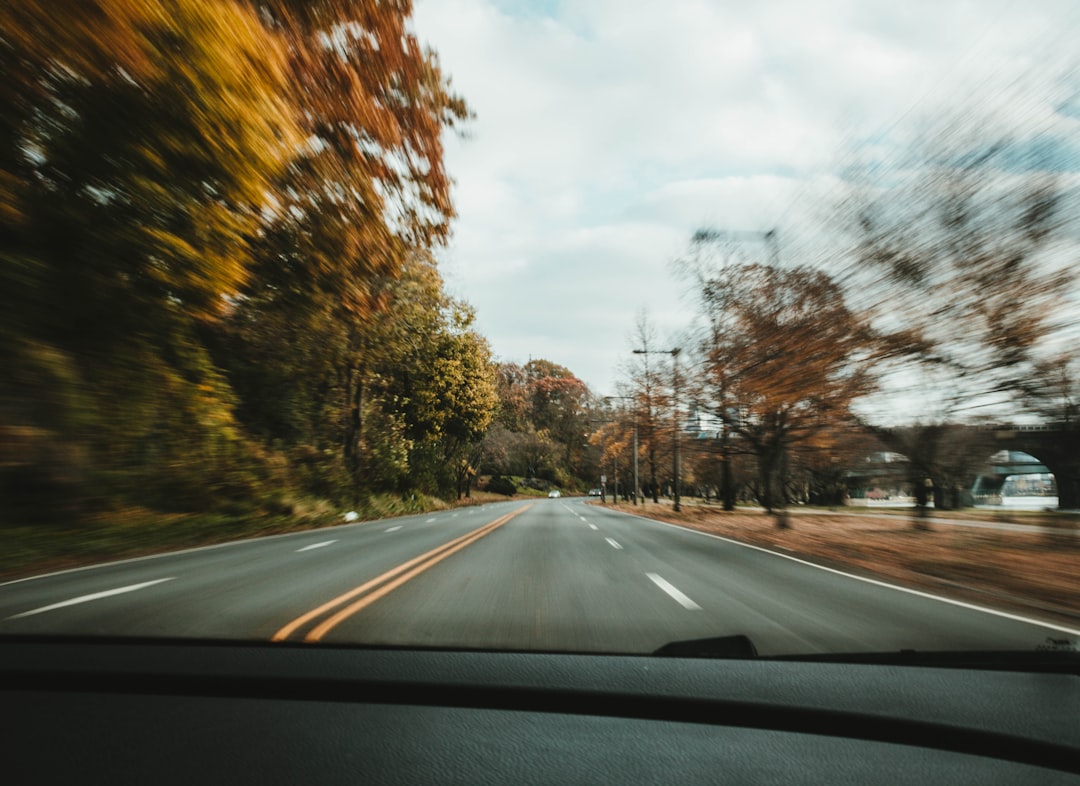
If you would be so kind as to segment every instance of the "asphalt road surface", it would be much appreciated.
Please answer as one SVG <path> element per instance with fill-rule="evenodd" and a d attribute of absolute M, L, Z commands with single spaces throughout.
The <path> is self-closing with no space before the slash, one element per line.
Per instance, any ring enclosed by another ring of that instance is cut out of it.
<path fill-rule="evenodd" d="M 582 498 L 508 502 L 265 538 L 73 570 L 0 584 L 0 635 L 44 633 L 217 638 L 559 651 L 649 652 L 670 641 L 737 634 L 749 635 L 762 655 L 858 651 L 1033 649 L 1049 637 L 1076 636 L 1080 632 L 851 576 L 768 551 L 586 504 Z"/>

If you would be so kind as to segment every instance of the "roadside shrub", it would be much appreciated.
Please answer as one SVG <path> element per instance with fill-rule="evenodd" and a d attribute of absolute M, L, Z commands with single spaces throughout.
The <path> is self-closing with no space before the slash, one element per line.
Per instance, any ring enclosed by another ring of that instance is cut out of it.
<path fill-rule="evenodd" d="M 487 484 L 487 490 L 493 493 L 502 494 L 506 496 L 512 496 L 516 493 L 517 489 L 514 483 L 510 478 L 499 475 L 494 475 L 489 480 Z"/>

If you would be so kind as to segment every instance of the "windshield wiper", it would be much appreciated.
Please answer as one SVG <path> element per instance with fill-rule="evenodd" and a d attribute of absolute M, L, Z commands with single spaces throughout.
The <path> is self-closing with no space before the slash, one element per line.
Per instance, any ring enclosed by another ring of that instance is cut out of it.
<path fill-rule="evenodd" d="M 652 655 L 664 657 L 697 658 L 736 659 L 754 659 L 759 657 L 757 650 L 752 641 L 747 636 L 739 634 L 730 636 L 705 638 L 670 642 L 655 650 Z"/>

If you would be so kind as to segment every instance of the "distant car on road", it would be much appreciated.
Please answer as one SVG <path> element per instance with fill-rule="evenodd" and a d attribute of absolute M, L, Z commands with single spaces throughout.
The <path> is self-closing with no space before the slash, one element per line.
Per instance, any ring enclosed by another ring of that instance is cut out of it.
<path fill-rule="evenodd" d="M 588 492 L 588 496 L 602 496 L 602 490 L 599 488 L 593 488 Z"/>
<path fill-rule="evenodd" d="M 555 489 L 549 491 L 548 496 L 550 498 L 559 498 L 561 495 L 559 490 Z"/>

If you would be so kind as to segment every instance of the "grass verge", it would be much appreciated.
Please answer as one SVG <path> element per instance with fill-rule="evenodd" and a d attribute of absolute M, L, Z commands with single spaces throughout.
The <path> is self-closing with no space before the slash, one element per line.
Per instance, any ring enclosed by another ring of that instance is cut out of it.
<path fill-rule="evenodd" d="M 0 552 L 0 580 L 8 580 L 49 571 L 243 539 L 320 528 L 343 523 L 343 512 L 325 500 L 289 499 L 275 504 L 272 511 L 237 513 L 168 513 L 133 507 L 87 515 L 76 521 L 29 525 L 8 525 L 0 529 L 4 547 Z M 360 520 L 373 520 L 446 509 L 452 504 L 436 498 L 416 494 L 405 498 L 388 495 L 372 496 L 356 509 Z"/>

